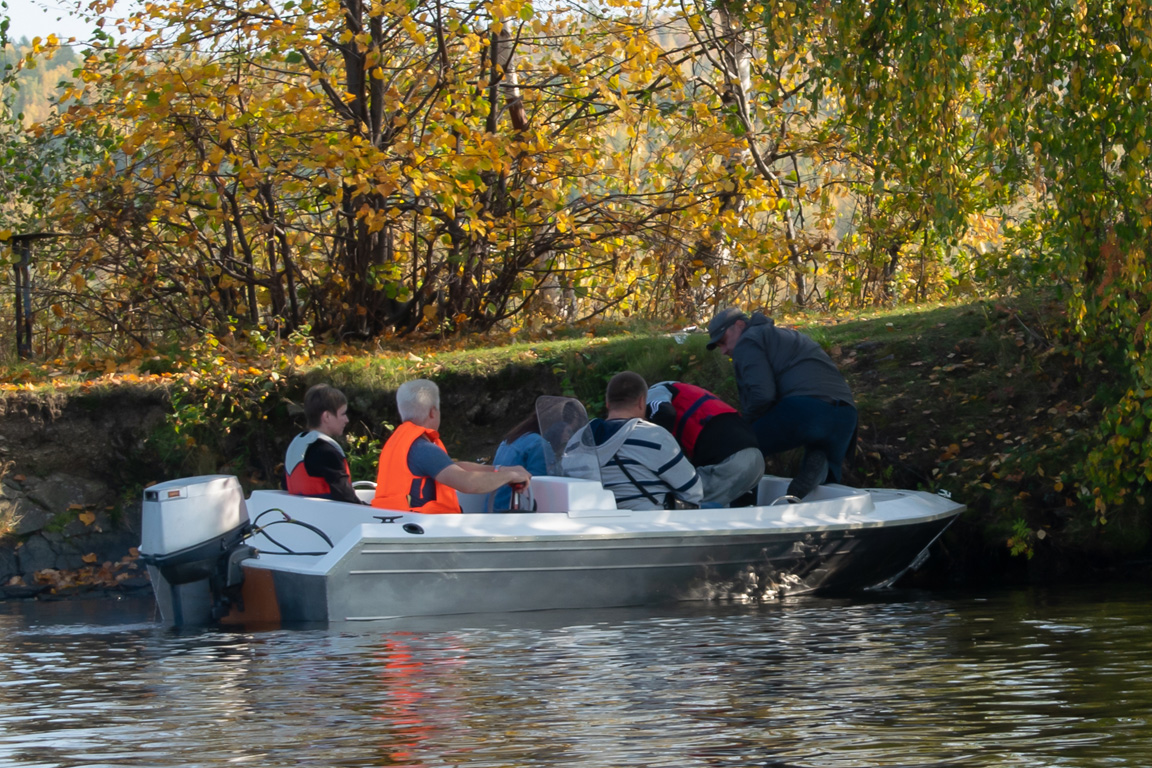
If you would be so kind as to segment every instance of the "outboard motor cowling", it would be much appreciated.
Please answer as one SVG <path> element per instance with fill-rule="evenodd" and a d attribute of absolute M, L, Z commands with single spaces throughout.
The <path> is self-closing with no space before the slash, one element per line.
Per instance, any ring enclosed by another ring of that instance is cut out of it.
<path fill-rule="evenodd" d="M 219 619 L 227 603 L 225 590 L 238 587 L 235 576 L 236 552 L 249 532 L 250 526 L 242 489 L 236 477 L 228 475 L 209 475 L 169 481 L 144 490 L 140 551 L 142 561 L 147 565 L 161 613 L 166 623 L 176 626 L 209 624 Z"/>

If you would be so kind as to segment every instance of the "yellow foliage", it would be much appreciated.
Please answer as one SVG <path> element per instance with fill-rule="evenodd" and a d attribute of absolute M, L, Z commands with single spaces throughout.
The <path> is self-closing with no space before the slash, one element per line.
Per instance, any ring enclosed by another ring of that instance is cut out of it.
<path fill-rule="evenodd" d="M 667 35 L 649 25 L 637 3 L 611 2 L 621 10 L 600 19 L 515 0 L 488 1 L 464 26 L 461 9 L 446 8 L 443 52 L 428 34 L 435 11 L 429 4 L 397 1 L 365 4 L 384 32 L 346 24 L 339 2 L 314 2 L 274 19 L 265 11 L 239 23 L 189 7 L 180 15 L 150 4 L 133 13 L 141 24 L 164 22 L 166 38 L 206 39 L 200 51 L 161 49 L 159 43 L 129 41 L 86 64 L 79 80 L 93 85 L 92 114 L 67 117 L 81 126 L 109 126 L 131 165 L 104 174 L 80 173 L 55 205 L 61 225 L 102 232 L 87 203 L 106 199 L 125 216 L 91 246 L 103 289 L 106 273 L 127 281 L 124 295 L 181 296 L 167 306 L 202 326 L 215 324 L 225 288 L 252 289 L 260 318 L 288 312 L 288 282 L 323 309 L 351 307 L 364 320 L 362 297 L 387 289 L 390 297 L 443 288 L 443 275 L 466 274 L 472 294 L 448 309 L 458 326 L 483 316 L 506 263 L 518 265 L 514 292 L 531 276 L 541 286 L 551 268 L 578 287 L 588 308 L 620 286 L 641 296 L 627 310 L 664 310 L 672 305 L 671 269 L 691 268 L 697 290 L 676 299 L 706 298 L 707 286 L 747 281 L 753 273 L 771 280 L 776 250 L 759 244 L 779 240 L 783 217 L 800 205 L 809 221 L 820 204 L 815 183 L 793 182 L 787 200 L 740 154 L 748 149 L 712 96 L 728 87 L 715 72 L 696 74 L 678 60 L 687 28 L 713 24 L 711 17 L 667 10 Z M 803 106 L 775 112 L 753 93 L 753 135 L 780 136 L 782 152 L 813 145 L 816 167 L 846 156 L 833 141 L 813 139 L 816 123 Z M 520 39 L 496 94 L 481 86 L 492 73 L 491 36 L 531 28 L 534 34 Z M 141 286 L 145 276 L 116 268 L 117 248 L 137 236 L 157 291 Z M 806 76 L 802 51 L 773 37 L 787 84 Z M 705 238 L 728 245 L 719 257 L 685 263 L 680 256 Z M 204 280 L 219 263 L 240 275 L 239 259 L 251 259 L 254 278 Z M 512 126 L 511 73 L 518 75 L 524 124 Z M 225 39 L 239 43 L 227 59 L 211 46 Z M 765 50 L 756 49 L 750 66 L 766 66 Z M 634 258 L 642 249 L 662 249 L 660 258 Z M 766 5 L 794 17 L 794 3 Z M 440 309 L 429 302 L 423 319 L 434 322 Z M 726 207 L 716 201 L 720 193 L 739 199 Z M 144 212 L 123 203 L 151 200 Z M 702 87 L 688 77 L 718 78 Z M 105 189 L 105 178 L 116 178 L 119 190 Z M 659 85 L 659 100 L 643 90 Z"/>

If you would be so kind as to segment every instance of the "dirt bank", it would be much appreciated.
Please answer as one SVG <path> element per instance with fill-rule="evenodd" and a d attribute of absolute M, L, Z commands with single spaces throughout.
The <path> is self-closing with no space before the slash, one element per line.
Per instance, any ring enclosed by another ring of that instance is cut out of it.
<path fill-rule="evenodd" d="M 157 467 L 146 451 L 148 435 L 163 422 L 168 405 L 167 393 L 158 389 L 116 388 L 80 395 L 16 393 L 0 397 L 0 525 L 9 531 L 0 542 L 0 582 L 7 596 L 23 596 L 54 586 L 71 588 L 76 581 L 129 584 L 136 576 L 123 560 L 139 540 L 139 505 L 131 495 Z"/>

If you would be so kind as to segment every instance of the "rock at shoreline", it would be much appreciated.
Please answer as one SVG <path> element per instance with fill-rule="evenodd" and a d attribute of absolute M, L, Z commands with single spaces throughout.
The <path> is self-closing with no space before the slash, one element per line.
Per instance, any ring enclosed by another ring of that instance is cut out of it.
<path fill-rule="evenodd" d="M 45 478 L 29 478 L 25 484 L 27 499 L 46 511 L 47 519 L 35 527 L 22 520 L 16 531 L 18 535 L 39 531 L 50 521 L 56 518 L 61 513 L 79 508 L 89 508 L 106 505 L 112 498 L 111 489 L 103 482 L 74 475 L 56 472 Z"/>
<path fill-rule="evenodd" d="M 3 594 L 10 597 L 44 591 L 34 583 L 37 571 L 77 572 L 122 560 L 138 542 L 139 503 L 121 500 L 126 489 L 138 487 L 151 476 L 141 477 L 141 469 L 152 466 L 154 458 L 148 454 L 146 439 L 163 420 L 168 409 L 168 395 L 160 389 L 122 388 L 79 395 L 20 393 L 0 396 L 0 544 L 0 586 L 13 587 Z"/>

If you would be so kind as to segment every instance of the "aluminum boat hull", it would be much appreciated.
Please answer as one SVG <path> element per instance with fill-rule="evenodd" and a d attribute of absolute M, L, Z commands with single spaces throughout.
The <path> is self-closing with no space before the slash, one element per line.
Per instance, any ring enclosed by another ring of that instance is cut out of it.
<path fill-rule="evenodd" d="M 764 506 L 725 509 L 632 511 L 607 507 L 495 514 L 433 515 L 375 509 L 260 490 L 247 499 L 248 512 L 259 531 L 247 541 L 259 554 L 239 562 L 244 584 L 224 623 L 361 622 L 419 616 L 632 606 L 707 599 L 760 600 L 784 594 L 846 592 L 887 586 L 909 568 L 965 507 L 947 498 L 923 492 L 855 489 L 836 485 L 822 486 L 800 504 L 779 503 L 788 479 L 765 477 L 757 498 Z M 184 614 L 197 615 L 190 585 L 184 585 Z M 324 531 L 333 544 L 331 548 L 316 531 Z M 549 478 L 536 478 L 534 484 L 546 485 Z"/>

